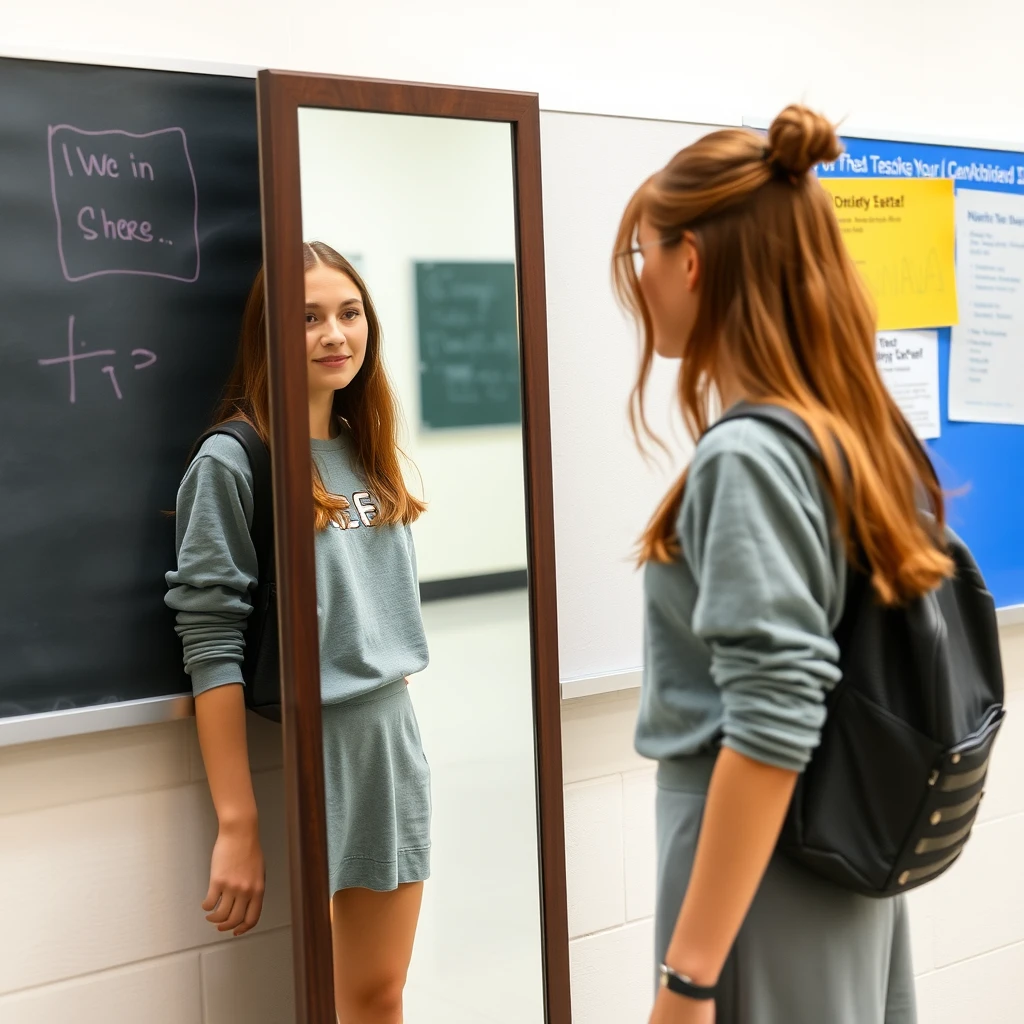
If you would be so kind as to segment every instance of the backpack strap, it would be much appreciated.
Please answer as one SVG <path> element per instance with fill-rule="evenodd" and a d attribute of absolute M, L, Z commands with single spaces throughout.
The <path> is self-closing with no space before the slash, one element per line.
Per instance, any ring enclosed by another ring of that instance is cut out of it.
<path fill-rule="evenodd" d="M 709 428 L 708 432 L 724 422 L 746 418 L 756 419 L 775 425 L 795 439 L 820 463 L 822 459 L 821 449 L 811 430 L 801 417 L 787 408 L 778 405 L 754 403 L 746 401 L 742 401 L 733 406 L 714 424 Z"/>
<path fill-rule="evenodd" d="M 815 461 L 819 467 L 823 465 L 823 458 L 819 444 L 805 421 L 797 414 L 782 406 L 742 401 L 730 408 L 707 432 L 724 422 L 741 419 L 756 419 L 773 425 L 799 442 Z M 846 561 L 848 565 L 843 614 L 834 632 L 838 641 L 846 632 L 845 624 L 846 612 L 856 605 L 857 600 L 866 590 L 870 578 L 858 567 L 857 561 L 863 561 L 863 550 L 856 537 L 853 544 L 857 553 L 855 562 Z M 849 484 L 849 469 L 844 454 L 840 448 L 840 453 Z"/>
<path fill-rule="evenodd" d="M 774 424 L 799 442 L 815 459 L 820 466 L 824 462 L 820 446 L 806 422 L 797 414 L 782 406 L 741 401 L 729 409 L 716 423 L 709 427 L 709 431 L 721 423 L 736 419 L 751 418 Z M 917 481 L 915 488 L 915 501 L 920 512 L 931 515 L 932 511 L 927 493 L 921 482 Z M 839 454 L 847 476 L 847 484 L 850 483 L 849 466 L 844 453 L 840 446 Z M 930 460 L 930 456 L 925 445 L 910 431 L 919 450 Z"/>
<path fill-rule="evenodd" d="M 253 516 L 250 532 L 257 557 L 258 573 L 258 584 L 262 586 L 276 582 L 276 562 L 274 548 L 273 492 L 270 454 L 268 448 L 252 425 L 245 420 L 236 419 L 222 422 L 206 431 L 197 442 L 194 452 L 211 436 L 223 434 L 233 437 L 245 450 L 253 477 Z"/>

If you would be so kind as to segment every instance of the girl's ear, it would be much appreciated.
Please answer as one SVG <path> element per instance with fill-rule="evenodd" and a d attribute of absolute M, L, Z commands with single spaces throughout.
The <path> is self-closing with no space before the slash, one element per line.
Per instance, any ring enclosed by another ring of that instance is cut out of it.
<path fill-rule="evenodd" d="M 684 280 L 688 291 L 693 292 L 700 286 L 702 267 L 701 255 L 692 233 L 686 233 L 682 239 Z"/>

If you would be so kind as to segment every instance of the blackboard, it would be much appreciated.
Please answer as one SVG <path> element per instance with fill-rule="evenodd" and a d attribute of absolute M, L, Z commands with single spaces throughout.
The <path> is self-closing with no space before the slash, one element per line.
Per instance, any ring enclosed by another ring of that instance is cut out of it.
<path fill-rule="evenodd" d="M 435 262 L 415 264 L 421 411 L 422 426 L 432 429 L 479 427 L 519 423 L 521 418 L 520 367 L 515 265 L 511 262 Z"/>
<path fill-rule="evenodd" d="M 262 257 L 254 80 L 249 79 L 6 59 L 0 59 L 0 448 L 0 717 L 45 712 L 189 691 L 172 615 L 164 605 L 164 573 L 174 565 L 174 520 L 168 517 L 190 448 L 210 417 L 233 360 L 245 297 Z"/>

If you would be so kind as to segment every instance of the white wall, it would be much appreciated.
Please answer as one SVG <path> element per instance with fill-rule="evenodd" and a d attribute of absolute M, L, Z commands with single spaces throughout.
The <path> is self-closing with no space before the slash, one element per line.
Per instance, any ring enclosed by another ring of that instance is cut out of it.
<path fill-rule="evenodd" d="M 280 741 L 277 727 L 249 715 L 250 753 L 268 876 L 267 899 L 259 929 L 241 939 L 224 939 L 205 921 L 200 906 L 208 888 L 210 854 L 217 828 L 192 720 L 0 749 L 0 1019 L 6 1024 L 137 1024 L 288 1024 L 293 1004 L 287 862 Z"/>
<path fill-rule="evenodd" d="M 733 122 L 746 114 L 771 113 L 801 97 L 858 126 L 1024 140 L 1019 113 L 1019 4 L 1014 0 L 982 0 L 968 7 L 950 0 L 894 4 L 885 0 L 864 0 L 855 7 L 801 0 L 658 3 L 653 0 L 526 0 L 513 4 L 479 3 L 472 0 L 386 0 L 360 4 L 310 0 L 298 7 L 266 0 L 180 0 L 171 16 L 129 0 L 103 0 L 81 5 L 64 0 L 60 5 L 7 4 L 3 44 L 175 57 L 396 79 L 539 91 L 544 108 L 701 122 Z"/>
<path fill-rule="evenodd" d="M 649 424 L 671 444 L 672 458 L 660 453 L 648 464 L 639 455 L 627 423 L 627 402 L 636 377 L 638 346 L 636 331 L 617 307 L 610 288 L 612 250 L 621 214 L 632 192 L 679 149 L 713 129 L 707 126 L 544 112 L 541 119 L 553 474 L 558 585 L 560 674 L 564 680 L 635 669 L 641 665 L 641 576 L 635 571 L 634 546 L 648 518 L 693 449 L 678 417 L 672 415 L 676 364 L 657 361 L 648 399 Z"/>
<path fill-rule="evenodd" d="M 544 108 L 709 123 L 737 123 L 745 115 L 769 115 L 799 97 L 860 128 L 1022 141 L 1018 0 L 984 0 L 966 8 L 949 0 L 898 5 L 868 0 L 854 9 L 807 0 L 658 4 L 642 0 L 527 0 L 515 5 L 401 0 L 358 5 L 312 0 L 297 7 L 271 1 L 182 0 L 170 15 L 124 0 L 11 6 L 4 10 L 4 49 L 130 54 L 144 63 L 179 58 L 538 91 Z M 132 1021 L 142 993 L 157 1001 L 144 1019 L 164 1024 L 232 1021 L 231 1013 L 211 1002 L 233 987 L 253 995 L 236 1019 L 281 1024 L 289 1018 L 270 1001 L 286 993 L 285 913 L 268 914 L 271 932 L 214 946 L 174 909 L 202 897 L 199 865 L 208 854 L 211 823 L 202 785 L 186 762 L 188 725 L 40 745 L 28 752 L 0 751 L 3 794 L 25 794 L 0 820 L 1 991 L 42 985 L 0 998 L 4 1023 Z M 623 407 L 633 368 L 633 336 L 607 299 L 607 255 L 615 216 L 629 189 L 696 131 L 684 125 L 560 118 L 544 116 L 544 171 L 561 645 L 564 677 L 613 672 L 639 665 L 639 591 L 623 562 L 631 541 L 667 476 L 639 463 L 624 432 Z M 635 697 L 622 695 L 579 702 L 566 710 L 564 730 L 575 1024 L 643 1022 L 650 966 L 651 769 L 630 753 Z M 987 816 L 962 864 L 914 902 L 923 1024 L 1007 1024 L 1023 1020 L 1024 921 L 1019 860 L 1024 841 L 1022 738 L 1013 715 L 1001 740 Z M 1019 632 L 1007 637 L 1013 710 L 1023 711 L 1024 641 Z M 262 773 L 264 820 L 280 820 L 278 769 Z M 577 139 L 587 159 L 574 159 L 568 139 Z M 579 501 L 564 475 L 585 488 Z"/>
<path fill-rule="evenodd" d="M 309 108 L 299 112 L 304 237 L 324 241 L 345 254 L 356 255 L 383 325 L 385 358 L 404 410 L 408 432 L 404 447 L 418 471 L 409 472 L 409 486 L 429 502 L 428 512 L 414 526 L 420 575 L 423 581 L 521 569 L 526 566 L 522 433 L 519 425 L 430 431 L 420 427 L 419 359 L 417 339 L 414 262 L 437 260 L 515 262 L 516 248 L 512 147 L 509 126 L 497 123 L 396 116 Z M 467 494 L 488 495 L 485 513 L 468 506 Z"/>

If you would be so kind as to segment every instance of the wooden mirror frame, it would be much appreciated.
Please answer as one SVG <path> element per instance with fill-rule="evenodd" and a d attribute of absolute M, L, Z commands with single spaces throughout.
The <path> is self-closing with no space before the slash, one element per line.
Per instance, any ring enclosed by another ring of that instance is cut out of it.
<path fill-rule="evenodd" d="M 531 94 L 262 70 L 257 79 L 273 465 L 282 691 L 284 768 L 291 884 L 297 1024 L 335 1024 L 322 751 L 321 703 L 309 443 L 307 371 L 302 334 L 304 297 L 298 113 L 300 106 L 502 122 L 510 124 L 514 162 L 524 451 L 538 822 L 540 902 L 546 1024 L 571 1024 L 566 893 L 558 661 L 538 97 Z"/>

